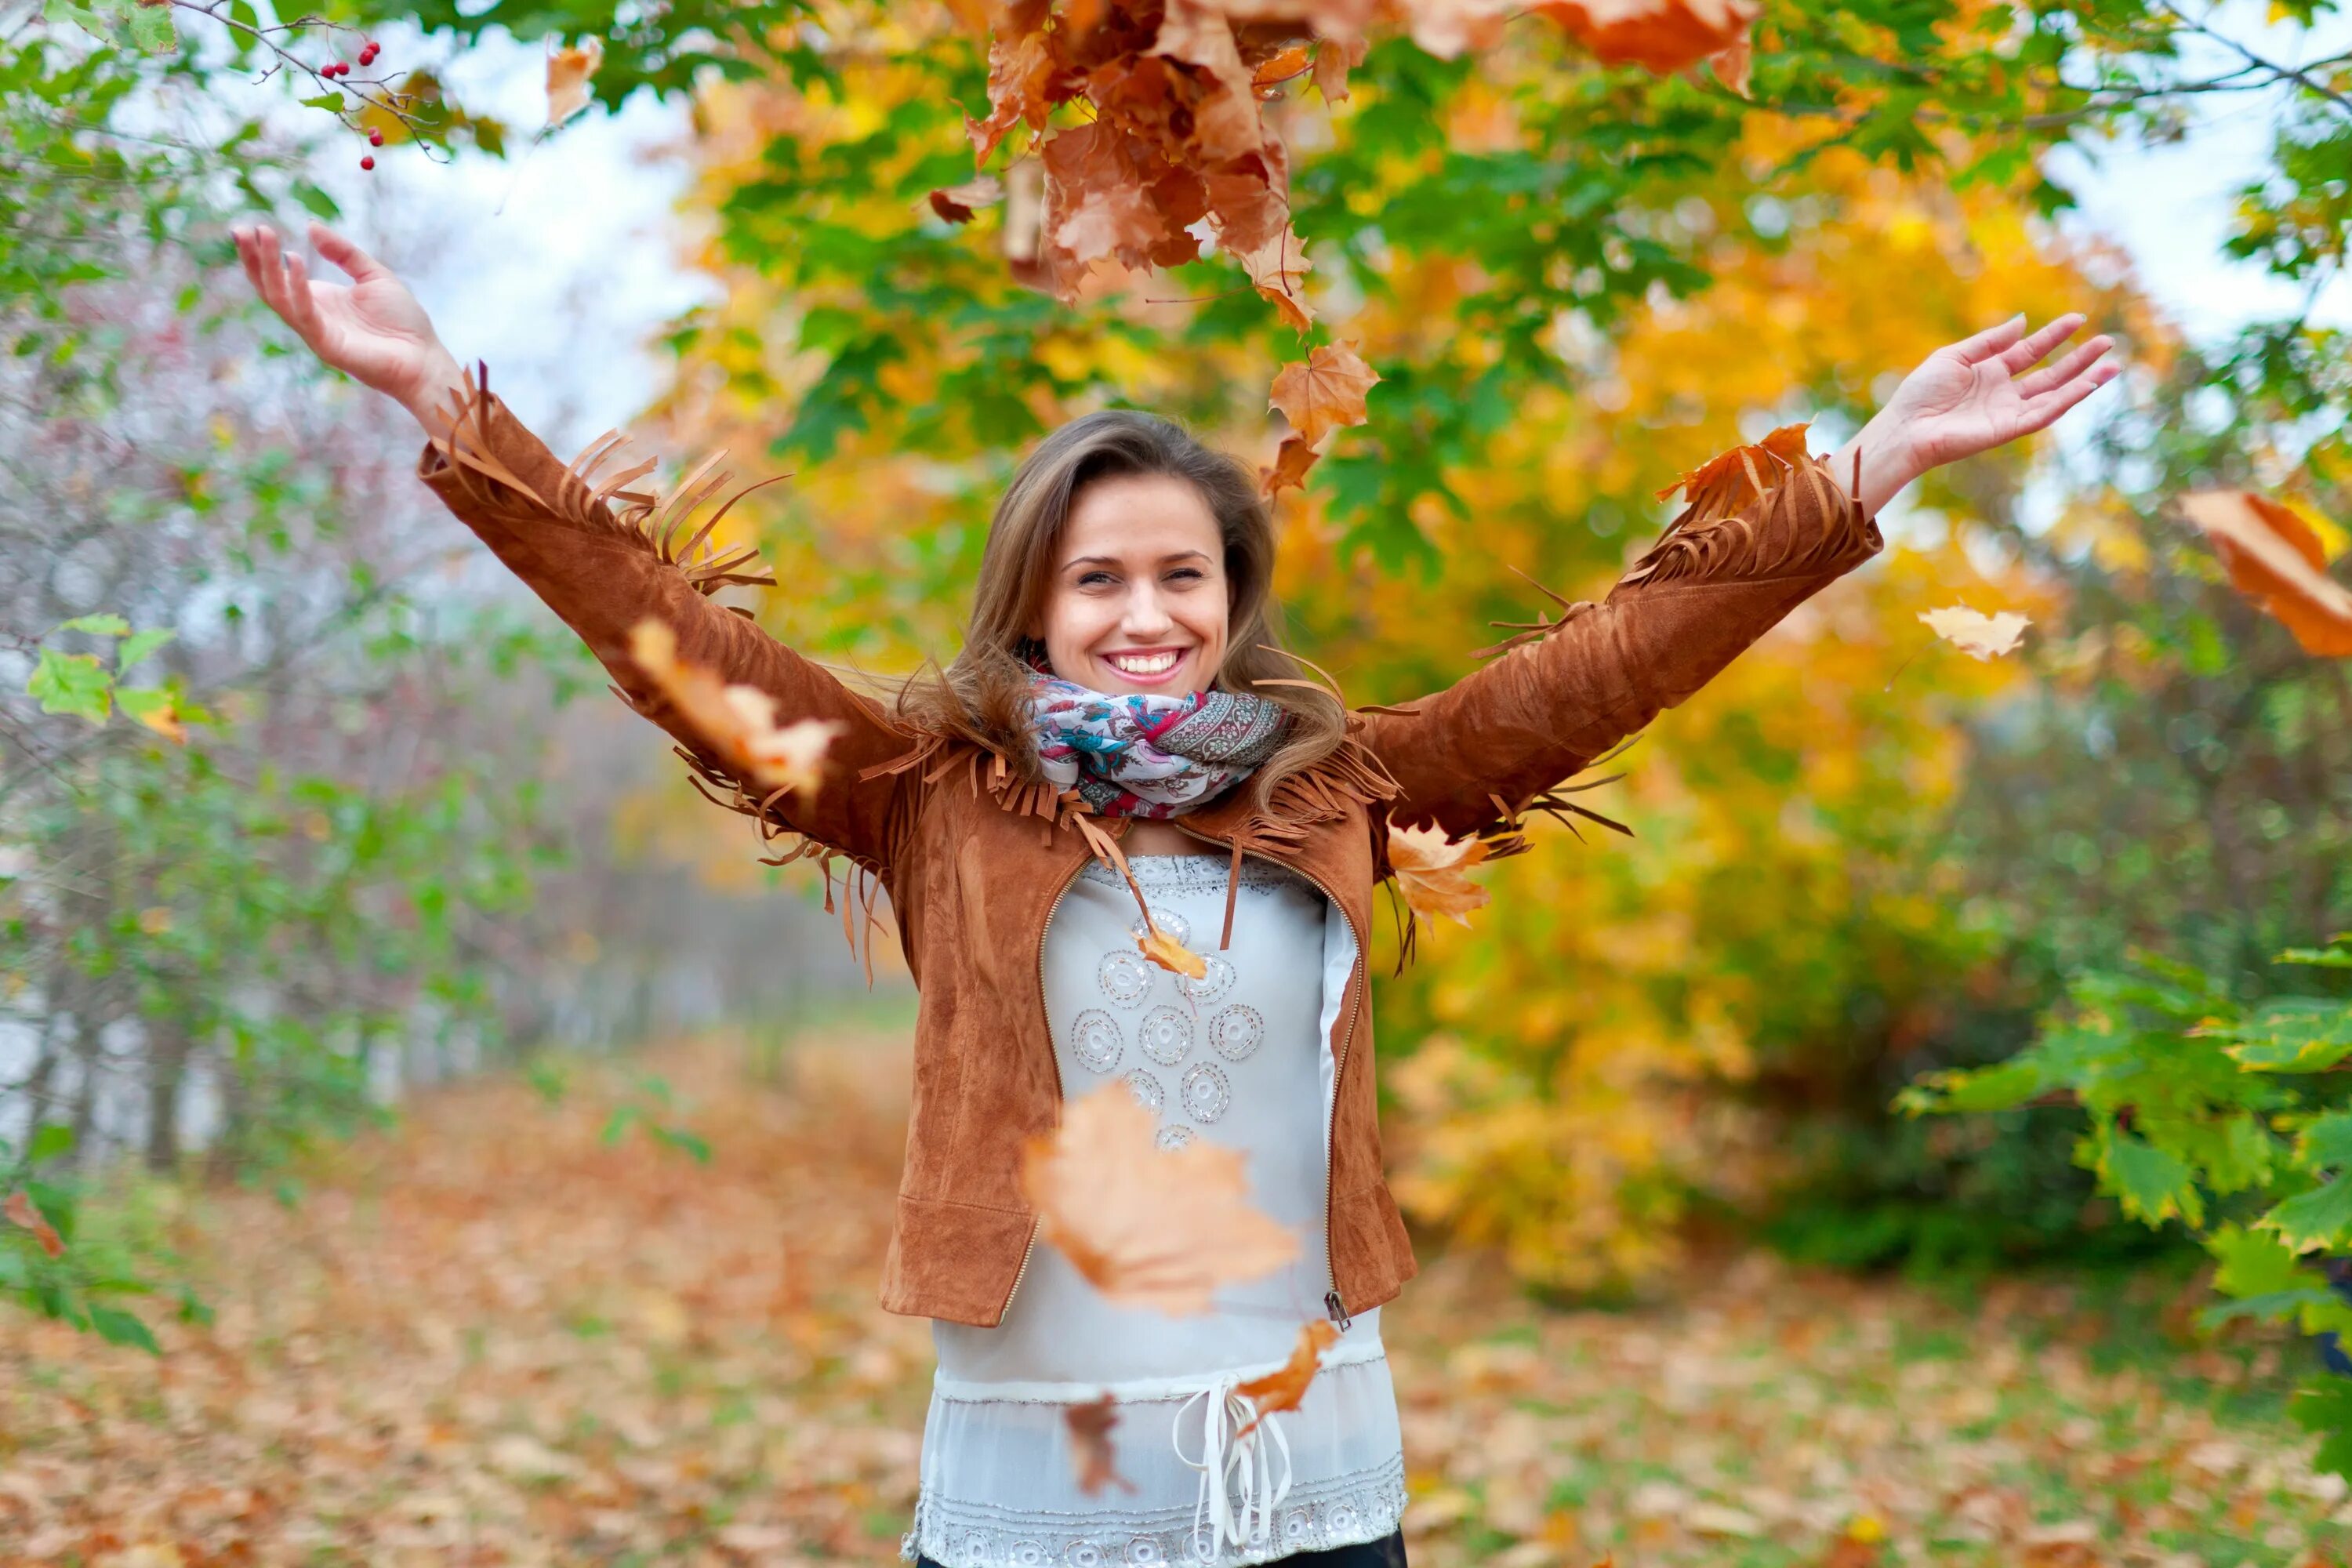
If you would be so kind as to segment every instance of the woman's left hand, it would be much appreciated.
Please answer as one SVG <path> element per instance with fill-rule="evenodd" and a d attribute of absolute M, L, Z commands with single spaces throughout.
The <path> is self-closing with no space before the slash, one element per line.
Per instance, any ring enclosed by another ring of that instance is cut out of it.
<path fill-rule="evenodd" d="M 2022 312 L 1997 326 L 1937 351 L 1908 376 L 1858 435 L 1828 460 L 1832 472 L 1843 483 L 1852 485 L 1856 448 L 1861 449 L 1861 500 L 1866 513 L 1874 514 L 1905 485 L 1935 467 L 1987 450 L 2043 428 L 2118 373 L 2117 364 L 2102 361 L 2114 341 L 2104 333 L 2091 338 L 2052 364 L 2032 368 L 2075 332 L 2086 318 L 2070 311 L 2028 335 Z"/>

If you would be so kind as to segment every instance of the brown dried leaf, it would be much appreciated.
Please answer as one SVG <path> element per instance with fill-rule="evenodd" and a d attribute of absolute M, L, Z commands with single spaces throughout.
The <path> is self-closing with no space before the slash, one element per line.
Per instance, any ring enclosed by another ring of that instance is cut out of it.
<path fill-rule="evenodd" d="M 0 1208 L 0 1216 L 32 1233 L 47 1255 L 54 1259 L 67 1250 L 63 1238 L 35 1205 L 27 1192 L 20 1190 L 10 1195 Z"/>
<path fill-rule="evenodd" d="M 2316 530 L 2285 505 L 2248 490 L 2217 490 L 2193 493 L 2181 500 L 2183 513 L 2212 541 L 2236 590 L 2286 626 L 2305 652 L 2323 657 L 2352 657 L 2352 592 L 2326 574 L 2325 552 Z"/>
<path fill-rule="evenodd" d="M 1297 435 L 1284 437 L 1279 447 L 1276 462 L 1272 467 L 1261 467 L 1262 493 L 1270 500 L 1286 488 L 1303 488 L 1305 476 L 1318 459 L 1319 454 Z"/>
<path fill-rule="evenodd" d="M 1202 0 L 1167 0 L 1159 32 L 1147 54 L 1168 58 L 1207 72 L 1208 78 L 1192 101 L 1193 126 L 1191 149 L 1204 163 L 1218 163 L 1256 153 L 1266 139 L 1250 71 L 1243 63 L 1228 19 Z"/>
<path fill-rule="evenodd" d="M 548 102 L 546 131 L 555 130 L 586 108 L 590 100 L 589 83 L 601 65 L 603 47 L 601 39 L 591 35 L 576 46 L 552 48 L 547 58 L 545 85 Z"/>
<path fill-rule="evenodd" d="M 1752 30 L 1743 29 L 1735 42 L 1727 47 L 1708 57 L 1706 64 L 1715 76 L 1732 92 L 1743 98 L 1748 96 L 1752 64 Z"/>
<path fill-rule="evenodd" d="M 1206 973 L 1205 961 L 1152 925 L 1136 940 L 1142 955 L 1152 963 L 1180 976 L 1196 980 L 1205 979 Z"/>
<path fill-rule="evenodd" d="M 1918 619 L 1928 626 L 1936 636 L 1981 661 L 2013 651 L 2031 619 L 2020 613 L 2003 612 L 1989 616 L 1967 607 L 1956 605 L 1920 614 Z"/>
<path fill-rule="evenodd" d="M 1449 839 L 1440 827 L 1401 828 L 1391 823 L 1388 858 L 1409 909 L 1420 915 L 1451 918 L 1466 928 L 1468 912 L 1489 902 L 1489 891 L 1467 879 L 1467 870 L 1490 858 L 1493 847 L 1481 838 Z"/>
<path fill-rule="evenodd" d="M 1352 342 L 1315 346 L 1306 363 L 1285 364 L 1271 383 L 1270 406 L 1281 411 L 1307 447 L 1318 447 L 1332 428 L 1367 423 L 1366 400 L 1370 386 L 1383 379 L 1353 351 Z"/>
<path fill-rule="evenodd" d="M 1115 1082 L 1067 1104 L 1059 1128 L 1024 1142 L 1022 1189 L 1039 1217 L 1041 1234 L 1066 1255 L 1081 1275 L 1111 1300 L 1182 1316 L 1208 1311 L 1218 1287 L 1264 1275 L 1293 1260 L 1299 1254 L 1297 1236 L 1247 1203 L 1248 1186 L 1242 1152 L 1198 1139 L 1172 1151 L 1155 1144 L 1157 1117 Z"/>
<path fill-rule="evenodd" d="M 1730 48 L 1744 37 L 1761 7 L 1757 0 L 1538 0 L 1528 8 L 1555 20 L 1603 63 L 1635 63 L 1661 75 L 1687 67 Z"/>
<path fill-rule="evenodd" d="M 995 176 L 984 175 L 971 181 L 929 192 L 927 198 L 929 208 L 945 221 L 959 225 L 971 221 L 978 208 L 994 205 L 1005 199 L 1004 183 Z"/>
<path fill-rule="evenodd" d="M 1805 437 L 1809 421 L 1778 427 L 1756 444 L 1735 447 L 1683 475 L 1655 493 L 1662 500 L 1680 490 L 1703 521 L 1734 514 L 1771 490 L 1807 451 Z"/>
<path fill-rule="evenodd" d="M 723 683 L 713 672 L 677 658 L 676 636 L 659 620 L 649 618 L 637 623 L 630 634 L 630 657 L 735 773 L 764 788 L 814 795 L 823 784 L 822 763 L 834 739 L 846 728 L 841 721 L 806 719 L 781 727 L 776 722 L 776 699 L 754 687 Z"/>
<path fill-rule="evenodd" d="M 1092 1497 L 1111 1483 L 1132 1494 L 1139 1489 L 1118 1471 L 1110 1434 L 1118 1422 L 1114 1397 L 1107 1392 L 1096 1400 L 1066 1405 L 1064 1415 L 1076 1469 L 1077 1485 L 1084 1495 Z"/>
<path fill-rule="evenodd" d="M 1234 1392 L 1255 1401 L 1257 1414 L 1235 1434 L 1236 1440 L 1255 1428 L 1268 1414 L 1297 1409 L 1319 1366 L 1321 1354 L 1338 1339 L 1338 1327 L 1327 1320 L 1312 1320 L 1302 1326 L 1297 1342 L 1286 1363 L 1272 1373 L 1236 1384 Z"/>

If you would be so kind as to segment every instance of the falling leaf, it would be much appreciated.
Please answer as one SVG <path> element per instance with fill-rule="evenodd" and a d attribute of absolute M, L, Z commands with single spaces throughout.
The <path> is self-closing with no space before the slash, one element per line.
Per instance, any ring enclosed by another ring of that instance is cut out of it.
<path fill-rule="evenodd" d="M 1748 95 L 1752 61 L 1751 34 L 1744 28 L 1736 41 L 1728 47 L 1707 58 L 1707 65 L 1717 79 L 1734 93 L 1743 98 Z"/>
<path fill-rule="evenodd" d="M 2326 574 L 2325 552 L 2317 531 L 2285 504 L 2242 489 L 2191 493 L 2180 501 L 2185 515 L 2212 541 L 2236 590 L 2286 626 L 2305 652 L 2321 657 L 2352 657 L 2352 592 Z"/>
<path fill-rule="evenodd" d="M 995 176 L 983 176 L 957 185 L 931 190 L 927 198 L 929 207 L 946 222 L 958 225 L 971 222 L 979 207 L 995 205 L 1004 199 L 1006 186 Z"/>
<path fill-rule="evenodd" d="M 1304 477 L 1318 459 L 1319 454 L 1300 437 L 1294 435 L 1284 438 L 1279 447 L 1275 465 L 1260 468 L 1262 492 L 1269 500 L 1286 488 L 1304 488 Z"/>
<path fill-rule="evenodd" d="M 1059 1128 L 1025 1141 L 1022 1169 L 1023 1191 L 1038 1215 L 1042 1236 L 1063 1252 L 1082 1276 L 1113 1301 L 1181 1316 L 1209 1311 L 1215 1290 L 1224 1284 L 1260 1277 L 1295 1259 L 1300 1247 L 1296 1234 L 1249 1205 L 1244 1155 L 1200 1138 L 1171 1150 L 1155 1144 L 1157 1117 L 1115 1082 L 1067 1104 Z"/>
<path fill-rule="evenodd" d="M 2031 619 L 2019 613 L 2002 612 L 1989 616 L 1964 606 L 1957 605 L 1918 614 L 1918 619 L 1928 626 L 1936 636 L 1981 661 L 2013 651 Z"/>
<path fill-rule="evenodd" d="M 1487 841 L 1473 837 L 1450 840 L 1441 827 L 1402 828 L 1390 825 L 1389 860 L 1408 908 L 1419 915 L 1449 917 L 1466 927 L 1468 911 L 1486 905 L 1490 897 L 1488 890 L 1469 881 L 1466 871 L 1489 858 L 1491 847 Z"/>
<path fill-rule="evenodd" d="M 1183 977 L 1197 980 L 1206 978 L 1206 961 L 1153 925 L 1136 938 L 1139 949 L 1146 959 L 1162 969 Z"/>
<path fill-rule="evenodd" d="M 591 35 L 577 46 L 554 47 L 548 56 L 546 69 L 547 118 L 545 131 L 552 132 L 585 109 L 590 101 L 589 84 L 602 62 L 603 40 Z"/>
<path fill-rule="evenodd" d="M 28 1193 L 19 1190 L 10 1195 L 4 1205 L 0 1205 L 0 1216 L 32 1233 L 47 1255 L 53 1258 L 60 1257 L 67 1248 L 63 1238 L 34 1204 Z"/>
<path fill-rule="evenodd" d="M 1408 32 L 1416 45 L 1438 58 L 1452 59 L 1466 50 L 1488 48 L 1500 40 L 1507 22 L 1518 11 L 1519 0 L 1407 0 L 1403 7 Z"/>
<path fill-rule="evenodd" d="M 630 633 L 630 655 L 636 664 L 685 718 L 717 750 L 732 772 L 769 790 L 790 789 L 806 796 L 816 794 L 822 783 L 822 763 L 834 739 L 846 728 L 841 721 L 805 719 L 780 728 L 776 721 L 776 699 L 754 687 L 723 683 L 712 672 L 677 658 L 675 634 L 665 624 L 651 618 L 639 622 Z"/>
<path fill-rule="evenodd" d="M 1319 1366 L 1322 1354 L 1338 1339 L 1338 1329 L 1331 1321 L 1317 1319 L 1303 1324 L 1295 1348 L 1285 1364 L 1269 1374 L 1236 1384 L 1234 1392 L 1255 1401 L 1257 1414 L 1235 1436 L 1247 1436 L 1268 1414 L 1297 1409 Z"/>
<path fill-rule="evenodd" d="M 1063 1415 L 1069 1436 L 1078 1486 L 1083 1494 L 1091 1498 L 1111 1483 L 1132 1494 L 1137 1486 L 1118 1471 L 1111 1433 L 1119 1419 L 1113 1396 L 1107 1392 L 1095 1400 L 1066 1405 Z"/>
<path fill-rule="evenodd" d="M 1368 422 L 1366 402 L 1370 387 L 1382 379 L 1353 350 L 1352 342 L 1315 346 L 1306 363 L 1285 364 L 1273 381 L 1269 406 L 1281 411 L 1307 447 L 1318 447 L 1330 429 Z"/>
<path fill-rule="evenodd" d="M 1633 63 L 1661 75 L 1690 66 L 1734 47 L 1746 34 L 1760 9 L 1758 0 L 1538 0 L 1528 8 L 1557 22 L 1598 58 L 1606 63 Z"/>
<path fill-rule="evenodd" d="M 1682 491 L 1687 505 L 1696 510 L 1696 521 L 1708 521 L 1738 512 L 1775 488 L 1785 474 L 1806 452 L 1807 422 L 1778 427 L 1758 443 L 1735 447 L 1690 470 L 1656 492 L 1661 500 Z"/>

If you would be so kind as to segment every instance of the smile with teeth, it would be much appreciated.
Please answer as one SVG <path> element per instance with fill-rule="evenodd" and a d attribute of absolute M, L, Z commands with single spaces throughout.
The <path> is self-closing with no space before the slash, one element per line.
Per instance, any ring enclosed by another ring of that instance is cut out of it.
<path fill-rule="evenodd" d="M 1132 676 L 1148 676 L 1164 673 L 1173 668 L 1183 655 L 1175 649 L 1137 653 L 1113 653 L 1105 656 L 1106 659 L 1123 673 Z"/>

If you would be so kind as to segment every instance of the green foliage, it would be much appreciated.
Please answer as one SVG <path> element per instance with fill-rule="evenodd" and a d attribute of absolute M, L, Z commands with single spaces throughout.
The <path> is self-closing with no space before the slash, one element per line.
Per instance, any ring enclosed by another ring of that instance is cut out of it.
<path fill-rule="evenodd" d="M 2332 1068 L 2345 1052 L 2306 1047 L 2352 1039 L 2352 989 L 2242 1000 L 2222 980 L 2187 965 L 2146 955 L 2135 971 L 2082 974 L 2023 1052 L 1997 1067 L 1930 1075 L 1897 1098 L 1909 1115 L 1986 1111 L 2063 1097 L 2078 1104 L 2090 1119 L 2075 1153 L 2129 1215 L 2154 1228 L 2177 1221 L 2215 1260 L 2214 1287 L 2227 1300 L 2206 1319 L 2216 1326 L 2241 1318 L 2292 1323 L 2305 1332 L 2352 1331 L 2352 1308 L 2305 1258 L 2352 1255 L 2352 1086 Z M 2298 1418 L 2329 1434 L 2322 1463 L 2352 1475 L 2352 1405 L 2333 1376 L 2297 1398 Z M 2340 969 L 2352 955 L 2352 931 L 2323 949 L 2283 955 L 2282 961 Z"/>

